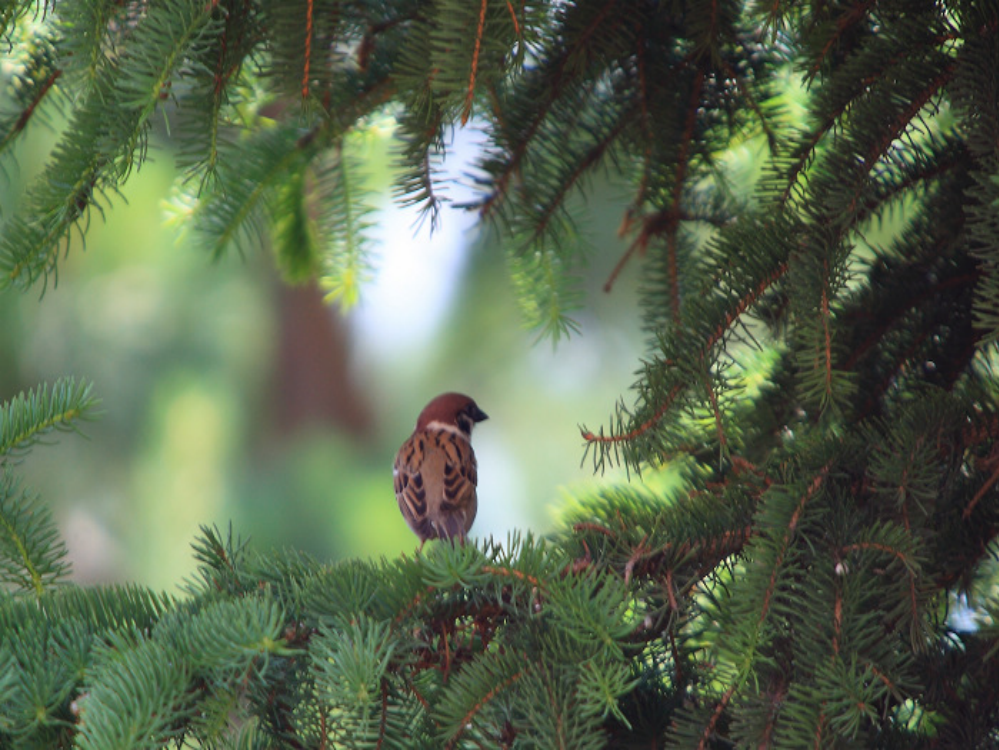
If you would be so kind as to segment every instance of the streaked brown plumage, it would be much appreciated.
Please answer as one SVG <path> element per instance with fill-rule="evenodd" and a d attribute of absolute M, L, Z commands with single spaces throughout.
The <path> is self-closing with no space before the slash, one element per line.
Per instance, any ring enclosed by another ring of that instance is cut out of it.
<path fill-rule="evenodd" d="M 470 442 L 472 426 L 488 418 L 470 397 L 456 393 L 445 393 L 432 400 L 420 413 L 414 432 L 403 444 L 397 454 L 393 470 L 395 492 L 399 507 L 408 525 L 421 540 L 441 538 L 464 540 L 475 518 L 477 510 L 477 464 Z"/>

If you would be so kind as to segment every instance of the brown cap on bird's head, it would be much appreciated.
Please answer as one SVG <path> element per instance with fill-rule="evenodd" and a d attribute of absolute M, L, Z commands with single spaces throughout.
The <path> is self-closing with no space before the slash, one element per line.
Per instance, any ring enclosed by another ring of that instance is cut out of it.
<path fill-rule="evenodd" d="M 465 433 L 470 435 L 473 424 L 488 419 L 487 415 L 479 408 L 473 399 L 460 393 L 449 392 L 440 395 L 430 401 L 420 414 L 417 421 L 416 430 L 424 429 L 433 422 L 457 427 Z"/>

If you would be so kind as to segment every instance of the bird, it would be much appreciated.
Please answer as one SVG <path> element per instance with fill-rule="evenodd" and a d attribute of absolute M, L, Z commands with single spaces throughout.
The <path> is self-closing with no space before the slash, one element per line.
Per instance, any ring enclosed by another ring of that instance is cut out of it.
<path fill-rule="evenodd" d="M 432 399 L 420 413 L 413 433 L 401 446 L 396 456 L 393 469 L 394 487 L 399 508 L 408 526 L 421 539 L 420 549 L 428 539 L 456 539 L 463 544 L 477 513 L 477 462 L 470 442 L 473 425 L 489 418 L 469 396 L 449 391 Z"/>

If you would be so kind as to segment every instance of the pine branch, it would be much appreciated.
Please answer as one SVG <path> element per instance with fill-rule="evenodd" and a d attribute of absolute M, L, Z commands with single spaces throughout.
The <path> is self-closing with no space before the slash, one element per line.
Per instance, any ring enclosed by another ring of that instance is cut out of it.
<path fill-rule="evenodd" d="M 437 720 L 441 726 L 446 748 L 454 748 L 468 729 L 472 727 L 477 715 L 525 676 L 526 665 L 517 654 L 508 653 L 495 655 L 479 661 L 455 678 L 460 681 L 454 694 L 461 699 L 446 702 L 437 708 Z"/>
<path fill-rule="evenodd" d="M 713 349 L 722 342 L 725 336 L 744 313 L 748 310 L 776 283 L 787 273 L 788 267 L 786 262 L 782 262 L 742 296 L 733 300 L 734 304 L 728 309 L 723 311 L 723 316 L 716 326 L 709 326 L 704 340 L 693 357 L 694 361 L 709 357 Z M 655 405 L 655 410 L 650 417 L 628 431 L 610 435 L 596 434 L 584 428 L 581 432 L 587 445 L 623 442 L 627 443 L 642 437 L 656 426 L 670 409 L 680 394 L 690 387 L 691 383 L 682 381 L 672 385 L 665 398 Z M 661 364 L 668 368 L 676 364 L 677 360 L 667 360 Z M 710 286 L 717 286 L 722 280 L 716 276 Z M 689 350 L 685 354 L 685 359 L 692 356 Z M 683 315 L 682 319 L 688 319 L 689 315 Z"/>
<path fill-rule="evenodd" d="M 66 546 L 60 538 L 49 509 L 39 503 L 37 499 L 21 491 L 10 473 L 7 469 L 0 477 L 0 582 L 40 597 L 47 591 L 65 579 L 69 572 Z"/>
<path fill-rule="evenodd" d="M 837 19 L 835 29 L 828 36 L 819 50 L 809 70 L 810 77 L 816 76 L 822 67 L 828 64 L 828 60 L 831 52 L 846 32 L 857 26 L 868 17 L 869 10 L 874 4 L 873 0 L 865 0 L 853 4 L 845 9 Z"/>
<path fill-rule="evenodd" d="M 226 187 L 224 192 L 217 192 L 203 198 L 190 216 L 189 225 L 195 236 L 217 258 L 245 237 L 255 238 L 263 233 L 275 193 L 284 186 L 291 176 L 299 173 L 309 161 L 314 151 L 312 143 L 290 128 L 278 128 L 259 133 L 253 142 L 226 144 L 221 149 L 227 152 L 225 160 L 229 167 L 220 176 L 220 182 Z M 247 155 L 235 170 L 234 155 L 236 151 Z"/>
<path fill-rule="evenodd" d="M 82 96 L 73 118 L 48 163 L 43 176 L 28 192 L 23 210 L 7 224 L 0 246 L 0 289 L 15 285 L 25 289 L 39 279 L 47 280 L 56 271 L 60 247 L 73 227 L 86 220 L 92 208 L 102 211 L 109 194 L 115 193 L 144 151 L 148 119 L 161 102 L 171 76 L 182 63 L 185 50 L 210 28 L 214 4 L 195 3 L 177 7 L 155 4 L 150 7 L 147 22 L 136 28 L 114 63 L 104 57 L 97 65 L 96 76 Z"/>
<path fill-rule="evenodd" d="M 482 46 L 488 0 L 480 0 L 480 6 L 474 46 L 471 63 L 468 86 L 461 112 L 461 122 L 462 126 L 466 125 L 471 115 L 474 96 L 476 88 L 476 78 L 478 73 Z"/>
<path fill-rule="evenodd" d="M 176 727 L 189 714 L 185 702 L 185 689 L 189 679 L 186 665 L 171 658 L 170 649 L 152 640 L 130 643 L 125 639 L 115 639 L 114 648 L 106 646 L 99 650 L 94 668 L 88 673 L 89 688 L 85 698 L 81 700 L 81 727 L 78 746 L 87 749 L 128 747 L 153 749 L 161 747 L 178 734 Z"/>
<path fill-rule="evenodd" d="M 13 77 L 10 87 L 13 91 L 12 101 L 5 104 L 3 116 L 0 122 L 0 153 L 9 152 L 18 138 L 38 114 L 43 104 L 55 98 L 56 85 L 63 73 L 56 63 L 55 58 L 54 40 L 43 38 L 37 41 L 23 65 L 23 70 Z"/>
<path fill-rule="evenodd" d="M 9 43 L 12 31 L 19 19 L 26 15 L 34 9 L 35 3 L 30 0 L 18 0 L 20 1 L 6 3 L 3 7 L 0 13 L 0 42 Z M 48 6 L 45 4 L 43 10 L 47 10 Z"/>
<path fill-rule="evenodd" d="M 94 418 L 100 401 L 92 396 L 92 384 L 85 381 L 76 382 L 73 378 L 58 379 L 50 388 L 46 383 L 26 393 L 20 393 L 8 402 L 0 404 L 0 465 L 22 455 L 34 445 L 42 441 L 53 431 L 77 431 L 79 422 Z"/>

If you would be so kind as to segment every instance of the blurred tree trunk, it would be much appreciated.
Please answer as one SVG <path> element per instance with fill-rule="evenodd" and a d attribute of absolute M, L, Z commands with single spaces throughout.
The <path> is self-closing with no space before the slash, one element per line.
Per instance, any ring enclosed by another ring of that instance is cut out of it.
<path fill-rule="evenodd" d="M 351 369 L 351 344 L 349 330 L 343 318 L 323 302 L 322 294 L 315 284 L 292 286 L 281 283 L 276 285 L 280 339 L 276 353 L 276 368 L 271 397 L 275 430 L 286 434 L 308 427 L 329 426 L 366 441 L 372 433 L 374 420 L 369 396 Z"/>

